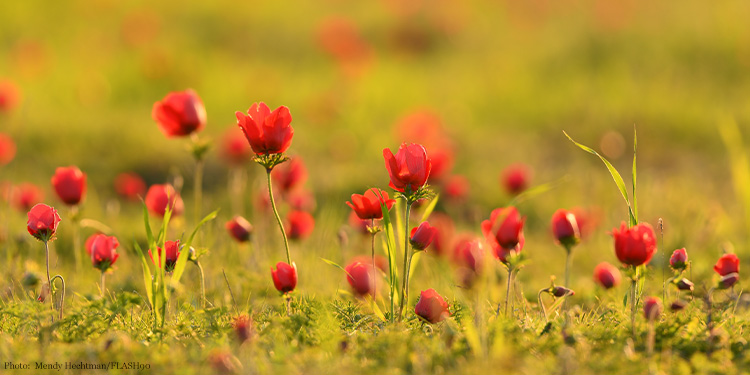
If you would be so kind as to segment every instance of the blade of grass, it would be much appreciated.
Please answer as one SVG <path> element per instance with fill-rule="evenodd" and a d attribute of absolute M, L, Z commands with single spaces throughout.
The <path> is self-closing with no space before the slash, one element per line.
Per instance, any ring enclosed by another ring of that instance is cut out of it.
<path fill-rule="evenodd" d="M 638 225 L 638 212 L 636 191 L 636 187 L 637 175 L 636 171 L 637 149 L 637 134 L 635 124 L 634 126 L 634 141 L 633 156 L 632 179 L 632 210 L 634 218 L 634 223 L 630 226 Z"/>
<path fill-rule="evenodd" d="M 422 222 L 427 221 L 429 217 L 435 208 L 438 202 L 439 196 L 440 195 L 436 195 L 425 209 L 420 222 Z"/>
<path fill-rule="evenodd" d="M 208 222 L 216 218 L 219 210 L 215 210 L 207 215 L 201 220 L 188 238 L 184 245 L 185 250 L 180 253 L 176 262 L 172 277 L 173 282 L 179 282 L 180 279 L 186 267 L 187 261 L 189 254 L 189 250 L 195 237 L 197 234 L 200 228 Z"/>

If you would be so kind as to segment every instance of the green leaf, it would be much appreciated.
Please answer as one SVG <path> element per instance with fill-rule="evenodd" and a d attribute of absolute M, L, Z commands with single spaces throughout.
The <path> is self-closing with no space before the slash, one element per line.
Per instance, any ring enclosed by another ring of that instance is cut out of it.
<path fill-rule="evenodd" d="M 381 202 L 381 210 L 383 215 L 382 224 L 383 222 L 385 248 L 389 262 L 389 285 L 390 291 L 389 295 L 391 300 L 390 303 L 390 316 L 391 320 L 395 319 L 395 302 L 397 298 L 398 279 L 397 275 L 396 256 L 396 247 L 393 227 L 387 206 Z"/>
<path fill-rule="evenodd" d="M 439 197 L 439 193 L 431 200 L 430 204 L 426 207 L 421 219 L 421 222 L 427 221 L 429 217 L 435 208 L 438 202 Z"/>
<path fill-rule="evenodd" d="M 413 276 L 415 270 L 423 252 L 424 251 L 418 251 L 413 255 L 409 269 L 409 278 L 408 282 L 410 282 Z"/>
<path fill-rule="evenodd" d="M 153 233 L 150 226 L 149 216 L 148 209 L 145 203 L 146 202 L 142 202 L 143 210 L 143 217 L 147 238 L 149 247 L 152 248 L 156 243 L 154 239 Z"/>
<path fill-rule="evenodd" d="M 153 296 L 153 282 L 151 270 L 145 255 L 140 247 L 135 241 L 134 246 L 140 258 L 143 271 L 144 279 L 144 284 L 146 291 L 147 296 L 152 309 L 155 311 Z"/>
<path fill-rule="evenodd" d="M 194 239 L 198 232 L 200 228 L 208 222 L 216 218 L 219 210 L 215 210 L 207 215 L 200 221 L 191 234 L 188 239 L 184 244 L 183 250 L 178 257 L 175 266 L 172 276 L 172 280 L 175 282 L 179 282 L 184 271 L 186 266 L 189 255 L 189 250 L 192 245 Z"/>
<path fill-rule="evenodd" d="M 342 270 L 348 277 L 353 278 L 346 270 L 345 268 L 338 264 L 330 260 L 323 258 L 319 258 L 322 260 L 326 263 Z"/>

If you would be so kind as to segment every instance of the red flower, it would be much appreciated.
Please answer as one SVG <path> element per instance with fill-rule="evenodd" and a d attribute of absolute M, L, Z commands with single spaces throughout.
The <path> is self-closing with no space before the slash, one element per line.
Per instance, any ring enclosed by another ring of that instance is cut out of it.
<path fill-rule="evenodd" d="M 16 107 L 20 96 L 19 91 L 16 85 L 12 82 L 8 80 L 0 80 L 0 112 L 7 112 Z"/>
<path fill-rule="evenodd" d="M 55 191 L 60 199 L 66 204 L 71 205 L 78 205 L 84 197 L 86 192 L 86 176 L 77 166 L 71 166 L 69 167 L 58 167 L 51 181 Z"/>
<path fill-rule="evenodd" d="M 251 234 L 253 230 L 253 226 L 242 216 L 235 216 L 232 220 L 228 221 L 225 226 L 228 231 L 233 238 L 240 243 L 249 241 Z"/>
<path fill-rule="evenodd" d="M 409 144 L 403 143 L 395 156 L 390 149 L 383 149 L 383 155 L 385 160 L 386 168 L 390 176 L 390 187 L 398 191 L 403 192 L 408 188 L 410 192 L 415 192 L 426 183 L 431 171 L 431 161 L 422 145 L 416 144 Z"/>
<path fill-rule="evenodd" d="M 725 276 L 732 273 L 739 273 L 740 259 L 734 254 L 723 254 L 719 259 L 714 267 L 715 272 L 722 276 Z"/>
<path fill-rule="evenodd" d="M 647 297 L 644 301 L 644 308 L 643 306 L 644 315 L 648 321 L 656 320 L 662 313 L 663 309 L 662 302 L 658 297 Z"/>
<path fill-rule="evenodd" d="M 175 241 L 165 241 L 165 271 L 170 272 L 174 270 L 177 261 L 180 254 L 180 241 L 179 240 Z M 149 256 L 157 267 L 160 267 L 161 261 L 162 248 L 157 246 L 157 251 L 158 259 L 154 259 L 151 249 L 149 249 Z"/>
<path fill-rule="evenodd" d="M 139 200 L 139 197 L 143 196 L 146 191 L 146 185 L 143 179 L 138 174 L 131 172 L 124 173 L 117 175 L 114 181 L 115 191 L 122 197 L 128 200 L 135 201 Z"/>
<path fill-rule="evenodd" d="M 652 227 L 647 223 L 641 223 L 629 229 L 623 221 L 619 231 L 615 228 L 612 232 L 615 242 L 615 250 L 617 258 L 625 265 L 637 266 L 648 263 L 657 250 L 656 243 L 656 238 Z"/>
<path fill-rule="evenodd" d="M 308 175 L 306 167 L 300 158 L 296 157 L 290 159 L 289 162 L 280 165 L 273 169 L 272 176 L 283 192 L 287 192 L 298 186 L 302 185 L 307 179 Z"/>
<path fill-rule="evenodd" d="M 361 63 L 367 61 L 371 53 L 370 47 L 360 34 L 355 24 L 348 19 L 344 18 L 330 18 L 322 21 L 318 27 L 318 42 L 324 51 L 331 55 L 341 63 Z"/>
<path fill-rule="evenodd" d="M 103 272 L 107 271 L 116 261 L 120 255 L 115 252 L 120 242 L 113 236 L 107 236 L 103 234 L 96 234 L 88 239 L 86 242 L 86 251 L 90 256 L 93 266 Z"/>
<path fill-rule="evenodd" d="M 240 129 L 239 131 L 233 127 L 228 129 L 222 139 L 219 151 L 221 157 L 230 164 L 241 166 L 251 158 L 252 150 Z"/>
<path fill-rule="evenodd" d="M 600 285 L 606 289 L 609 289 L 615 287 L 620 284 L 621 280 L 621 275 L 619 270 L 614 266 L 606 262 L 602 262 L 595 267 L 594 272 L 594 280 Z"/>
<path fill-rule="evenodd" d="M 530 172 L 528 167 L 523 164 L 515 164 L 507 167 L 503 172 L 501 178 L 502 184 L 507 192 L 512 195 L 516 195 L 527 189 L 530 178 Z"/>
<path fill-rule="evenodd" d="M 278 262 L 276 265 L 276 271 L 271 267 L 272 276 L 275 288 L 279 291 L 285 294 L 294 290 L 297 284 L 297 270 L 296 265 L 293 261 L 291 265 L 284 262 Z"/>
<path fill-rule="evenodd" d="M 388 266 L 389 268 L 388 260 L 386 257 L 379 255 L 375 255 L 375 266 L 383 272 L 388 272 Z M 371 267 L 372 265 L 372 256 L 360 255 L 351 258 L 350 263 L 360 262 L 361 263 L 367 265 Z"/>
<path fill-rule="evenodd" d="M 420 224 L 419 226 L 412 229 L 409 241 L 412 246 L 414 250 L 425 250 L 432 242 L 436 234 L 437 229 L 433 227 L 426 221 Z"/>
<path fill-rule="evenodd" d="M 580 241 L 581 237 L 576 218 L 573 213 L 560 208 L 552 215 L 552 230 L 556 241 L 567 248 L 577 244 Z"/>
<path fill-rule="evenodd" d="M 459 175 L 455 175 L 448 177 L 444 185 L 443 191 L 447 199 L 451 201 L 459 203 L 465 201 L 469 194 L 470 186 L 469 182 L 465 176 Z"/>
<path fill-rule="evenodd" d="M 364 195 L 354 194 L 351 195 L 351 202 L 345 202 L 356 214 L 361 220 L 374 219 L 382 219 L 383 216 L 381 208 L 381 204 L 384 204 L 389 211 L 395 202 L 395 199 L 389 199 L 387 192 L 376 188 L 372 188 L 365 191 Z"/>
<path fill-rule="evenodd" d="M 61 219 L 56 209 L 50 206 L 40 203 L 31 208 L 27 215 L 28 219 L 27 224 L 27 229 L 30 234 L 39 240 L 46 242 L 53 240 L 58 225 Z"/>
<path fill-rule="evenodd" d="M 688 256 L 685 248 L 681 248 L 674 251 L 670 258 L 670 267 L 676 270 L 681 270 L 686 268 L 687 264 Z"/>
<path fill-rule="evenodd" d="M 484 257 L 484 249 L 480 239 L 465 238 L 457 242 L 454 251 L 454 259 L 462 266 L 466 267 L 475 272 L 477 272 L 481 269 L 481 265 Z"/>
<path fill-rule="evenodd" d="M 311 214 L 303 211 L 290 211 L 287 215 L 285 226 L 286 232 L 290 240 L 291 239 L 305 239 L 311 234 L 314 228 L 315 221 Z"/>
<path fill-rule="evenodd" d="M 305 211 L 311 212 L 315 209 L 316 205 L 316 201 L 314 196 L 311 191 L 301 188 L 300 189 L 296 189 L 287 193 L 285 198 L 290 207 L 294 210 Z"/>
<path fill-rule="evenodd" d="M 432 147 L 430 154 L 431 166 L 432 166 L 428 180 L 432 184 L 441 180 L 445 174 L 449 172 L 453 168 L 454 158 L 453 153 L 447 149 Z"/>
<path fill-rule="evenodd" d="M 368 221 L 359 218 L 355 211 L 351 211 L 348 218 L 348 222 L 350 226 L 358 232 L 364 234 L 369 234 L 368 228 L 369 224 Z"/>
<path fill-rule="evenodd" d="M 168 205 L 172 210 L 172 216 L 178 216 L 182 214 L 184 210 L 184 204 L 181 197 L 170 184 L 157 184 L 150 187 L 146 195 L 145 202 L 148 209 L 152 214 L 163 217 L 166 212 Z"/>
<path fill-rule="evenodd" d="M 515 207 L 506 207 L 493 210 L 489 219 L 482 222 L 481 226 L 484 236 L 497 252 L 497 247 L 507 250 L 514 250 L 521 242 L 523 237 L 522 233 L 525 217 L 521 217 L 518 211 Z M 522 244 L 518 250 L 524 246 Z"/>
<path fill-rule="evenodd" d="M 429 323 L 437 323 L 445 319 L 450 313 L 448 309 L 448 305 L 440 295 L 433 289 L 429 289 L 421 292 L 419 300 L 415 307 L 415 313 Z"/>
<path fill-rule="evenodd" d="M 264 102 L 255 103 L 248 109 L 248 116 L 238 111 L 236 115 L 238 121 L 238 125 L 242 130 L 253 151 L 258 155 L 265 154 L 275 154 L 285 152 L 291 143 L 294 131 L 290 125 L 292 118 L 288 108 L 284 106 L 280 106 L 272 112 Z"/>
<path fill-rule="evenodd" d="M 13 140 L 7 134 L 0 133 L 0 166 L 5 165 L 12 161 L 16 153 L 16 146 Z"/>
<path fill-rule="evenodd" d="M 454 238 L 455 227 L 452 218 L 446 214 L 438 212 L 435 212 L 430 215 L 430 220 L 432 224 L 437 231 L 433 240 L 431 253 L 438 255 L 446 254 L 451 251 Z"/>
<path fill-rule="evenodd" d="M 23 183 L 14 187 L 12 193 L 12 203 L 19 211 L 26 212 L 33 206 L 43 201 L 43 192 L 36 185 L 29 183 Z"/>
<path fill-rule="evenodd" d="M 158 124 L 161 131 L 168 137 L 174 137 L 190 135 L 192 133 L 200 131 L 206 123 L 206 112 L 203 103 L 195 91 L 189 89 L 181 92 L 171 92 L 161 101 L 155 103 L 152 110 L 152 117 Z"/>
<path fill-rule="evenodd" d="M 232 325 L 235 332 L 240 343 L 243 343 L 247 341 L 254 335 L 253 322 L 251 318 L 247 315 L 243 314 L 238 316 L 233 320 Z"/>
<path fill-rule="evenodd" d="M 374 280 L 371 273 L 372 271 L 372 265 L 356 261 L 345 267 L 345 271 L 347 272 L 347 280 L 349 284 L 355 292 L 357 294 L 361 296 L 368 294 L 374 294 Z"/>

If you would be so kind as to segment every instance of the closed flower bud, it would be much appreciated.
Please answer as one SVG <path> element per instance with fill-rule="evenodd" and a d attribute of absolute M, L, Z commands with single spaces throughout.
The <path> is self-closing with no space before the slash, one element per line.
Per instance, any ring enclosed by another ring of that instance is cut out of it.
<path fill-rule="evenodd" d="M 581 235 L 578 226 L 577 220 L 574 214 L 568 211 L 559 208 L 552 216 L 552 230 L 556 241 L 567 248 L 569 248 L 579 243 L 581 239 Z"/>
<path fill-rule="evenodd" d="M 726 289 L 731 288 L 738 280 L 739 282 L 739 274 L 737 273 L 730 273 L 725 275 L 720 279 L 720 280 L 717 286 L 718 289 Z"/>
<path fill-rule="evenodd" d="M 152 110 L 152 116 L 159 126 L 160 130 L 168 137 L 175 137 L 186 136 L 199 131 L 203 128 L 206 122 L 206 114 L 205 107 L 195 91 L 190 90 L 179 92 L 171 92 L 161 101 L 155 103 Z"/>
<path fill-rule="evenodd" d="M 253 322 L 251 318 L 247 315 L 243 314 L 238 316 L 234 319 L 232 323 L 232 327 L 240 344 L 244 343 L 250 339 L 254 335 Z"/>
<path fill-rule="evenodd" d="M 555 297 L 561 297 L 569 295 L 571 296 L 575 294 L 575 292 L 574 291 L 563 286 L 555 286 L 551 288 L 550 294 L 551 294 Z"/>
<path fill-rule="evenodd" d="M 633 266 L 648 264 L 657 250 L 656 243 L 656 238 L 652 227 L 647 223 L 641 223 L 630 228 L 629 229 L 623 221 L 619 230 L 613 229 L 612 234 L 615 241 L 615 252 L 617 257 L 623 264 Z"/>
<path fill-rule="evenodd" d="M 647 297 L 644 302 L 644 308 L 643 306 L 644 315 L 648 321 L 656 320 L 661 315 L 663 310 L 662 301 L 657 297 Z"/>
<path fill-rule="evenodd" d="M 679 290 L 686 291 L 693 291 L 694 289 L 694 284 L 689 280 L 685 278 L 682 278 L 682 279 L 676 282 L 676 285 Z"/>
<path fill-rule="evenodd" d="M 412 229 L 409 241 L 413 248 L 413 249 L 417 251 L 424 250 L 431 244 L 436 234 L 437 229 L 433 227 L 427 222 L 422 222 L 419 226 Z"/>
<path fill-rule="evenodd" d="M 253 230 L 253 226 L 244 218 L 241 216 L 235 216 L 234 218 L 226 223 L 225 226 L 229 233 L 236 241 L 241 243 L 249 241 Z"/>
<path fill-rule="evenodd" d="M 236 112 L 237 124 L 241 129 L 254 153 L 258 155 L 271 154 L 277 154 L 285 152 L 291 144 L 294 132 L 291 126 L 292 117 L 288 108 L 283 105 L 272 111 L 264 102 L 254 103 L 248 110 L 247 115 L 241 112 Z"/>
<path fill-rule="evenodd" d="M 86 192 L 86 176 L 77 166 L 71 166 L 69 167 L 58 167 L 54 176 L 52 177 L 51 182 L 56 193 L 63 202 L 68 205 L 78 205 L 84 197 Z"/>
<path fill-rule="evenodd" d="M 502 185 L 509 194 L 513 195 L 517 195 L 526 190 L 529 184 L 530 176 L 530 168 L 523 164 L 515 164 L 507 167 L 503 172 L 501 178 Z"/>
<path fill-rule="evenodd" d="M 296 265 L 293 261 L 291 265 L 284 262 L 278 262 L 276 265 L 276 271 L 271 267 L 272 276 L 275 288 L 283 294 L 289 293 L 295 289 L 297 284 L 297 272 Z"/>
<path fill-rule="evenodd" d="M 395 156 L 390 149 L 384 149 L 383 154 L 385 161 L 386 168 L 390 177 L 390 181 L 389 186 L 397 191 L 404 192 L 409 191 L 414 192 L 424 186 L 431 172 L 432 166 L 431 160 L 427 155 L 425 148 L 419 144 L 411 144 L 403 143 L 399 148 Z"/>
<path fill-rule="evenodd" d="M 314 229 L 315 221 L 313 217 L 309 213 L 302 211 L 290 211 L 287 215 L 285 226 L 286 232 L 290 239 L 295 240 L 300 240 L 309 237 Z"/>
<path fill-rule="evenodd" d="M 153 214 L 162 217 L 166 214 L 167 207 L 170 207 L 172 211 L 171 216 L 173 217 L 181 215 L 184 210 L 184 204 L 182 198 L 170 184 L 156 185 L 150 186 L 145 198 L 145 203 L 149 211 Z"/>
<path fill-rule="evenodd" d="M 714 267 L 715 272 L 722 276 L 725 276 L 732 273 L 738 273 L 739 271 L 740 259 L 734 254 L 723 254 L 719 259 Z"/>
<path fill-rule="evenodd" d="M 165 254 L 164 267 L 165 271 L 169 272 L 173 271 L 175 267 L 181 251 L 180 242 L 179 240 L 175 241 L 165 241 Z M 149 256 L 157 267 L 160 267 L 162 252 L 162 248 L 158 246 L 157 251 L 157 259 L 154 258 L 151 250 L 149 248 Z"/>
<path fill-rule="evenodd" d="M 41 241 L 46 242 L 53 240 L 58 225 L 61 219 L 56 209 L 50 206 L 40 203 L 31 208 L 27 215 L 28 219 L 27 224 L 27 230 L 31 235 Z"/>
<path fill-rule="evenodd" d="M 515 207 L 507 207 L 493 210 L 489 220 L 482 221 L 481 228 L 483 233 L 488 243 L 491 245 L 497 256 L 502 262 L 506 262 L 508 256 L 513 252 L 520 252 L 523 247 L 524 237 L 522 232 L 525 218 L 521 216 Z"/>
<path fill-rule="evenodd" d="M 347 281 L 357 295 L 361 296 L 369 294 L 374 294 L 375 290 L 374 288 L 375 284 L 372 274 L 373 269 L 371 264 L 367 264 L 357 261 L 349 264 L 345 269 L 347 276 Z"/>
<path fill-rule="evenodd" d="M 670 258 L 670 267 L 676 270 L 684 270 L 687 266 L 688 255 L 687 255 L 685 247 L 674 251 Z"/>
<path fill-rule="evenodd" d="M 429 289 L 421 292 L 419 300 L 415 307 L 415 313 L 428 322 L 433 324 L 441 321 L 450 315 L 448 305 L 442 297 L 433 289 Z"/>
<path fill-rule="evenodd" d="M 670 306 L 670 310 L 674 312 L 680 311 L 684 309 L 687 305 L 687 302 L 683 300 L 677 300 L 673 302 L 672 302 Z"/>
<path fill-rule="evenodd" d="M 621 278 L 620 272 L 617 268 L 607 262 L 603 262 L 595 267 L 594 272 L 594 280 L 605 289 L 609 289 L 615 287 L 620 284 Z"/>
<path fill-rule="evenodd" d="M 93 266 L 103 272 L 107 271 L 116 261 L 120 255 L 115 252 L 119 245 L 118 240 L 113 236 L 107 236 L 103 234 L 96 234 L 86 241 L 86 249 L 91 259 Z"/>

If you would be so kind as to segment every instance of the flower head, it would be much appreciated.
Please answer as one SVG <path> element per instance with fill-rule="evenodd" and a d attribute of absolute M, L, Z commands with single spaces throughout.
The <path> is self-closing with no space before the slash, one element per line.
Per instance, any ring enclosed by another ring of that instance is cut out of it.
<path fill-rule="evenodd" d="M 260 103 L 254 103 L 248 110 L 247 115 L 238 111 L 236 114 L 238 125 L 242 130 L 254 153 L 258 155 L 269 154 L 277 154 L 285 152 L 292 142 L 294 131 L 291 125 L 292 118 L 288 108 L 283 105 L 271 112 L 269 107 L 261 101 Z"/>
<path fill-rule="evenodd" d="M 242 131 L 234 127 L 228 129 L 221 140 L 219 152 L 222 159 L 231 164 L 241 166 L 250 159 L 253 153 Z"/>
<path fill-rule="evenodd" d="M 361 220 L 374 219 L 382 219 L 383 215 L 381 207 L 383 203 L 389 211 L 395 202 L 395 199 L 389 199 L 387 192 L 376 188 L 372 188 L 365 191 L 364 195 L 352 194 L 350 202 L 345 202 Z"/>
<path fill-rule="evenodd" d="M 253 226 L 242 216 L 236 216 L 231 220 L 224 225 L 230 234 L 236 241 L 241 243 L 249 241 L 253 230 Z"/>
<path fill-rule="evenodd" d="M 523 234 L 523 228 L 525 217 L 522 217 L 516 208 L 512 207 L 499 208 L 492 211 L 489 220 L 486 220 L 481 223 L 481 228 L 486 240 L 492 247 L 496 255 L 502 262 L 506 262 L 509 255 L 514 252 L 520 252 L 523 248 L 525 241 Z"/>
<path fill-rule="evenodd" d="M 285 294 L 295 290 L 297 283 L 297 270 L 296 265 L 293 261 L 291 265 L 284 262 L 277 262 L 275 271 L 272 267 L 271 270 L 272 276 L 275 288 L 279 291 Z"/>
<path fill-rule="evenodd" d="M 22 183 L 12 188 L 12 197 L 11 202 L 20 212 L 28 212 L 29 209 L 38 203 L 41 203 L 43 199 L 43 194 L 40 188 L 33 184 L 29 183 Z"/>
<path fill-rule="evenodd" d="M 718 260 L 714 267 L 715 272 L 722 276 L 725 276 L 732 273 L 739 273 L 740 259 L 734 254 L 724 254 Z"/>
<path fill-rule="evenodd" d="M 675 270 L 682 270 L 686 268 L 687 264 L 688 256 L 685 248 L 681 248 L 674 251 L 669 260 L 670 266 L 672 268 Z"/>
<path fill-rule="evenodd" d="M 173 271 L 175 267 L 181 251 L 180 240 L 174 241 L 166 241 L 164 246 L 165 248 L 164 254 L 165 254 L 164 266 L 165 271 L 169 272 Z M 157 267 L 160 267 L 161 262 L 162 251 L 162 247 L 157 247 L 157 259 L 154 259 L 153 255 L 151 250 L 149 248 L 149 256 Z"/>
<path fill-rule="evenodd" d="M 152 116 L 159 126 L 160 130 L 168 137 L 176 137 L 189 135 L 192 133 L 202 130 L 206 123 L 206 114 L 205 107 L 195 91 L 189 89 L 181 92 L 171 92 L 161 101 L 157 101 L 154 105 L 152 111 Z"/>
<path fill-rule="evenodd" d="M 502 184 L 507 192 L 512 195 L 517 195 L 526 190 L 529 184 L 530 176 L 530 172 L 529 167 L 523 164 L 515 164 L 507 167 L 503 172 L 501 178 Z"/>
<path fill-rule="evenodd" d="M 131 172 L 125 172 L 117 175 L 114 181 L 115 191 L 123 198 L 132 201 L 138 201 L 140 197 L 144 195 L 146 191 L 146 184 L 142 178 L 138 174 Z"/>
<path fill-rule="evenodd" d="M 304 239 L 310 236 L 314 228 L 315 222 L 314 218 L 307 211 L 290 211 L 287 215 L 285 226 L 286 232 L 290 239 Z"/>
<path fill-rule="evenodd" d="M 26 216 L 28 217 L 27 226 L 28 232 L 34 237 L 41 241 L 46 242 L 53 240 L 58 225 L 61 219 L 56 209 L 50 206 L 40 203 L 32 207 Z"/>
<path fill-rule="evenodd" d="M 417 144 L 409 144 L 403 143 L 399 148 L 398 152 L 394 155 L 390 149 L 384 149 L 383 154 L 385 161 L 386 168 L 390 177 L 390 181 L 389 186 L 397 191 L 404 192 L 408 189 L 410 192 L 414 192 L 424 186 L 430 174 L 432 166 L 431 160 L 427 155 L 425 148 L 421 145 Z"/>
<path fill-rule="evenodd" d="M 166 213 L 167 207 L 171 208 L 173 217 L 181 215 L 184 210 L 184 204 L 182 199 L 171 184 L 158 184 L 150 186 L 145 198 L 145 203 L 148 209 L 152 214 L 163 217 Z"/>
<path fill-rule="evenodd" d="M 617 257 L 624 265 L 637 266 L 644 264 L 648 264 L 651 259 L 657 250 L 656 243 L 656 238 L 652 227 L 647 223 L 641 223 L 630 228 L 629 229 L 623 221 L 619 230 L 613 229 L 612 234 L 615 241 L 615 252 Z"/>
<path fill-rule="evenodd" d="M 0 132 L 0 166 L 5 165 L 12 161 L 16 153 L 16 146 L 12 139 L 7 135 Z"/>
<path fill-rule="evenodd" d="M 618 268 L 606 262 L 602 262 L 595 267 L 594 272 L 594 280 L 605 289 L 609 289 L 615 287 L 620 284 L 621 280 L 621 276 L 620 272 Z"/>
<path fill-rule="evenodd" d="M 425 250 L 432 242 L 437 233 L 437 229 L 433 227 L 426 221 L 420 224 L 419 226 L 412 229 L 409 241 L 415 251 Z"/>
<path fill-rule="evenodd" d="M 68 167 L 58 167 L 54 176 L 52 177 L 51 182 L 55 191 L 60 199 L 66 204 L 71 205 L 78 205 L 84 197 L 86 192 L 86 176 L 77 166 L 72 166 Z"/>
<path fill-rule="evenodd" d="M 304 184 L 307 179 L 308 175 L 307 169 L 302 159 L 298 157 L 294 157 L 289 160 L 289 162 L 281 164 L 281 165 L 273 170 L 272 175 L 273 178 L 280 188 L 282 192 L 288 192 L 295 188 Z"/>
<path fill-rule="evenodd" d="M 556 241 L 567 248 L 569 248 L 579 243 L 581 239 L 581 235 L 579 230 L 576 216 L 573 213 L 563 209 L 559 209 L 553 214 L 551 223 L 552 227 L 552 231 Z"/>
<path fill-rule="evenodd" d="M 433 289 L 429 289 L 421 292 L 419 300 L 415 307 L 415 313 L 428 322 L 434 324 L 443 320 L 450 315 L 448 305 L 442 297 Z"/>
<path fill-rule="evenodd" d="M 116 252 L 119 242 L 114 236 L 107 236 L 103 234 L 95 234 L 86 241 L 86 250 L 90 257 L 93 266 L 103 272 L 107 271 L 115 263 L 119 256 Z"/>
<path fill-rule="evenodd" d="M 354 291 L 357 294 L 361 296 L 369 294 L 374 294 L 375 290 L 374 280 L 372 274 L 372 265 L 357 261 L 355 261 L 344 267 L 347 274 L 347 281 Z"/>
<path fill-rule="evenodd" d="M 657 297 L 647 297 L 644 302 L 644 308 L 643 306 L 644 315 L 648 321 L 652 321 L 657 319 L 662 313 L 663 309 L 662 301 Z"/>

